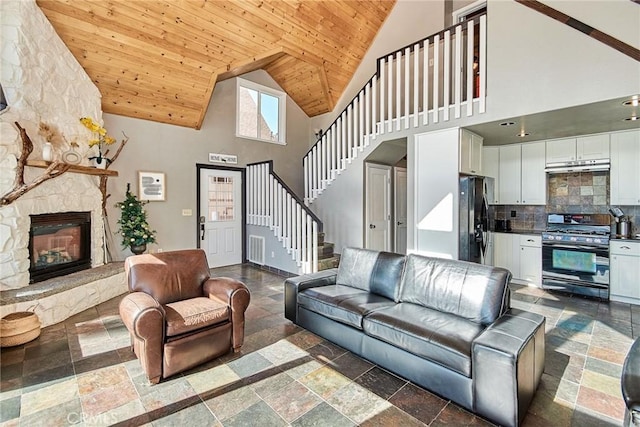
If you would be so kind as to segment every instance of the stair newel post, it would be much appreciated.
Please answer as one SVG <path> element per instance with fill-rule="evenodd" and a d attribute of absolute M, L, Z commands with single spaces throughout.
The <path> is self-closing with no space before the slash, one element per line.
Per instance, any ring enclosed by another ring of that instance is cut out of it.
<path fill-rule="evenodd" d="M 312 272 L 318 272 L 318 225 L 316 221 L 312 221 L 312 239 L 313 243 L 312 254 Z"/>

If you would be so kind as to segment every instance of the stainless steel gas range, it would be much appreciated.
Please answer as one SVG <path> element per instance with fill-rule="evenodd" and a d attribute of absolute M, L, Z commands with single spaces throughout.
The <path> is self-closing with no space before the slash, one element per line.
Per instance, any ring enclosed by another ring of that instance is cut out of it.
<path fill-rule="evenodd" d="M 548 214 L 546 231 L 542 233 L 542 286 L 546 289 L 555 290 L 599 298 L 605 300 L 609 300 L 609 254 L 610 220 L 609 215 L 596 214 Z"/>

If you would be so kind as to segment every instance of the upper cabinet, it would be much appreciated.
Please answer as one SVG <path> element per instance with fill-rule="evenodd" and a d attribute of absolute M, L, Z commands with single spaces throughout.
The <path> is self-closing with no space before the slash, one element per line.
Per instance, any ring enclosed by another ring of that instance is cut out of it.
<path fill-rule="evenodd" d="M 611 157 L 610 180 L 610 205 L 640 205 L 640 130 L 633 130 L 626 132 L 611 133 Z"/>
<path fill-rule="evenodd" d="M 482 156 L 483 138 L 471 132 L 464 129 L 460 129 L 459 165 L 459 172 L 462 173 L 474 175 L 478 175 L 482 173 Z"/>
<path fill-rule="evenodd" d="M 609 140 L 609 134 L 594 135 L 571 138 L 552 140 L 546 141 L 546 164 L 555 163 L 588 160 L 609 159 L 610 155 Z"/>
<path fill-rule="evenodd" d="M 500 203 L 499 198 L 499 146 L 483 146 L 482 151 L 482 173 L 483 175 L 494 179 L 494 183 L 493 188 L 490 188 L 488 194 L 488 203 L 492 205 L 498 204 Z"/>
<path fill-rule="evenodd" d="M 546 205 L 545 145 L 545 141 L 500 146 L 499 157 L 499 165 L 498 194 L 497 199 L 500 204 L 507 204 Z"/>

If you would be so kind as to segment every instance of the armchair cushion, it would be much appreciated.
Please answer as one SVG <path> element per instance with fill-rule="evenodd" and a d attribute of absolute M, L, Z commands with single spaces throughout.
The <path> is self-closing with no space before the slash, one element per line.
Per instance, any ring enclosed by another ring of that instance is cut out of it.
<path fill-rule="evenodd" d="M 199 297 L 167 304 L 165 306 L 167 328 L 166 333 L 167 337 L 172 337 L 224 322 L 229 321 L 229 305 L 221 302 L 204 297 Z"/>

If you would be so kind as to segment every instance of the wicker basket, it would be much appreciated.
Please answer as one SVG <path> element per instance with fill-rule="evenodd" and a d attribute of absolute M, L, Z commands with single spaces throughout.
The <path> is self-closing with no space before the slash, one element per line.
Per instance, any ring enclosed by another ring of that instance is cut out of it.
<path fill-rule="evenodd" d="M 41 324 L 39 318 L 34 312 L 17 312 L 6 315 L 0 319 L 0 347 L 6 347 L 20 345 L 36 339 L 40 335 L 41 329 Z"/>

